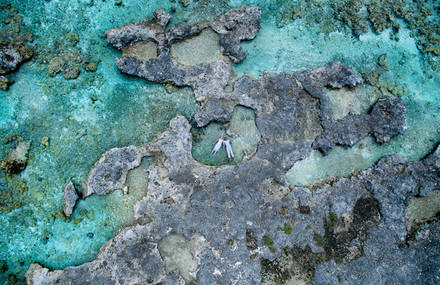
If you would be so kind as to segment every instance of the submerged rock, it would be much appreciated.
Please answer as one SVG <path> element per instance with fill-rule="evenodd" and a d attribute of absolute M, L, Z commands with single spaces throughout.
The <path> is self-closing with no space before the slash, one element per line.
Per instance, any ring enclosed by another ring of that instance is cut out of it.
<path fill-rule="evenodd" d="M 23 32 L 26 29 L 23 24 L 23 20 L 17 9 L 11 4 L 7 4 L 2 6 L 2 14 L 7 16 L 2 19 L 0 34 L 0 89 L 4 90 L 8 90 L 9 85 L 13 84 L 13 82 L 4 76 L 18 70 L 19 66 L 33 57 L 33 52 L 26 43 L 32 41 L 32 34 Z"/>
<path fill-rule="evenodd" d="M 28 157 L 27 156 L 30 146 L 31 142 L 29 141 L 19 140 L 17 145 L 14 149 L 10 151 L 5 159 L 1 162 L 0 167 L 8 174 L 19 174 L 22 170 L 26 168 L 27 162 Z"/>
<path fill-rule="evenodd" d="M 16 42 L 8 42 L 4 43 L 0 43 L 0 89 L 4 90 L 8 90 L 9 86 L 14 82 L 3 76 L 15 71 L 16 71 L 21 64 L 31 58 L 33 54 L 32 50 L 22 43 Z"/>
<path fill-rule="evenodd" d="M 203 237 L 193 237 L 190 241 L 186 241 L 185 237 L 181 235 L 171 235 L 158 242 L 158 249 L 165 265 L 166 273 L 170 273 L 176 270 L 178 270 L 180 274 L 186 283 L 196 281 L 196 277 L 200 264 L 200 260 L 199 256 L 203 247 Z"/>
<path fill-rule="evenodd" d="M 0 75 L 0 89 L 3 90 L 8 90 L 9 86 L 14 82 L 10 80 L 6 77 L 2 75 Z"/>
<path fill-rule="evenodd" d="M 79 198 L 79 197 L 72 182 L 68 181 L 65 186 L 64 188 L 63 201 L 63 209 L 64 213 L 68 218 L 72 214 L 76 203 Z"/>
<path fill-rule="evenodd" d="M 23 44 L 15 42 L 8 42 L 4 43 L 0 43 L 0 75 L 4 75 L 14 71 L 25 61 L 29 60 L 33 54 L 32 50 L 27 47 Z"/>
<path fill-rule="evenodd" d="M 59 73 L 61 73 L 65 79 L 75 79 L 80 75 L 82 68 L 88 71 L 93 72 L 97 70 L 98 60 L 89 58 L 88 56 L 83 55 L 80 49 L 76 48 L 66 48 L 57 51 L 55 55 L 51 58 L 48 64 L 47 70 L 50 76 L 55 76 Z"/>

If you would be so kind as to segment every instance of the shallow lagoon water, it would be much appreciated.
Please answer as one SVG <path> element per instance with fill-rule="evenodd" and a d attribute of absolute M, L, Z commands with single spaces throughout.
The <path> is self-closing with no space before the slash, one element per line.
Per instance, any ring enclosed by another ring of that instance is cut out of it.
<path fill-rule="evenodd" d="M 440 75 L 431 69 L 419 51 L 409 29 L 402 27 L 399 33 L 400 41 L 390 40 L 390 29 L 378 35 L 371 31 L 357 38 L 345 29 L 323 33 L 321 25 L 308 23 L 301 19 L 288 22 L 282 28 L 278 27 L 278 15 L 283 9 L 262 1 L 195 1 L 185 8 L 177 2 L 124 0 L 120 7 L 110 0 L 42 1 L 10 1 L 0 0 L 1 4 L 12 3 L 23 17 L 24 24 L 34 35 L 35 50 L 41 52 L 58 42 L 65 42 L 67 33 L 72 32 L 79 34 L 78 48 L 100 60 L 97 71 L 92 73 L 83 70 L 77 79 L 67 80 L 60 74 L 52 78 L 46 72 L 47 64 L 39 62 L 39 54 L 10 76 L 16 83 L 6 92 L 0 90 L 0 136 L 4 138 L 15 133 L 32 142 L 28 167 L 10 182 L 0 171 L 0 191 L 17 191 L 15 184 L 25 183 L 28 190 L 13 196 L 21 202 L 22 206 L 9 212 L 0 213 L 0 260 L 6 261 L 8 269 L 0 273 L 0 283 L 4 282 L 9 274 L 16 274 L 21 280 L 30 263 L 37 262 L 53 269 L 84 263 L 93 259 L 102 245 L 113 236 L 119 227 L 132 223 L 132 206 L 143 195 L 142 188 L 124 195 L 118 190 L 107 196 L 93 196 L 79 202 L 71 219 L 67 220 L 60 214 L 63 185 L 70 178 L 78 187 L 90 168 L 103 152 L 113 147 L 144 143 L 166 128 L 169 120 L 177 114 L 184 114 L 189 120 L 199 107 L 190 88 L 176 89 L 169 93 L 163 86 L 120 74 L 114 63 L 114 58 L 120 54 L 106 44 L 104 31 L 131 21 L 141 20 L 160 7 L 170 11 L 172 5 L 176 8 L 171 25 L 183 19 L 193 22 L 211 19 L 230 8 L 244 5 L 261 5 L 263 12 L 260 34 L 252 41 L 241 44 L 249 54 L 244 61 L 233 68 L 237 75 L 260 76 L 264 71 L 277 72 L 295 72 L 317 67 L 336 59 L 354 67 L 359 73 L 375 70 L 378 57 L 386 52 L 389 70 L 381 76 L 382 84 L 405 86 L 403 97 L 408 110 L 408 129 L 406 133 L 393 139 L 387 144 L 379 146 L 369 137 L 352 148 L 337 148 L 325 158 L 318 151 L 296 165 L 286 174 L 292 185 L 308 185 L 329 177 L 347 175 L 353 171 L 369 167 L 385 154 L 402 153 L 413 161 L 424 156 L 440 141 Z M 221 128 L 213 124 L 205 140 L 215 141 Z M 0 142 L 0 160 L 6 156 L 11 147 Z M 211 143 L 205 143 L 199 153 L 210 153 Z M 43 136 L 50 137 L 50 146 L 46 147 L 40 142 Z M 222 152 L 217 158 L 224 163 L 228 161 Z M 144 170 L 153 159 L 146 159 L 142 166 Z"/>

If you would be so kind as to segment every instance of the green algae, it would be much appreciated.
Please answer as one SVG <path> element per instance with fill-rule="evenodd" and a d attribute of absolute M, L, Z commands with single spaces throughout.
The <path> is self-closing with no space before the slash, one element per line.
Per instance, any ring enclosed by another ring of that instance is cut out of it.
<path fill-rule="evenodd" d="M 284 223 L 283 227 L 279 226 L 276 228 L 280 231 L 283 231 L 286 235 L 290 235 L 291 234 L 293 229 L 291 225 L 290 224 Z"/>
<path fill-rule="evenodd" d="M 264 235 L 262 241 L 263 245 L 267 247 L 271 253 L 275 253 L 276 252 L 276 248 L 274 246 L 274 242 L 270 236 L 268 235 Z"/>

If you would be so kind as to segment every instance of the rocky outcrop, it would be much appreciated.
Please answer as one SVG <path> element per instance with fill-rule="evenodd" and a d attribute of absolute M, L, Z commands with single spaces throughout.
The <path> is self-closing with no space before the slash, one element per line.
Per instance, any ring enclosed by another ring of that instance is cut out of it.
<path fill-rule="evenodd" d="M 72 182 L 68 181 L 65 186 L 64 188 L 63 195 L 63 209 L 64 213 L 68 218 L 72 214 L 76 203 L 79 198 L 79 197 Z"/>
<path fill-rule="evenodd" d="M 192 87 L 197 100 L 202 103 L 202 109 L 193 117 L 200 128 L 212 121 L 226 122 L 230 120 L 234 107 L 239 105 L 251 108 L 255 111 L 257 124 L 265 144 L 261 145 L 259 154 L 285 170 L 292 166 L 294 162 L 305 157 L 312 147 L 327 153 L 336 145 L 352 146 L 366 136 L 372 134 L 380 144 L 386 142 L 392 137 L 403 132 L 406 128 L 405 113 L 406 109 L 400 98 L 389 98 L 379 101 L 370 115 L 350 115 L 339 121 L 335 121 L 331 118 L 332 108 L 326 93 L 329 88 L 353 88 L 363 83 L 363 79 L 349 67 L 340 62 L 334 61 L 314 70 L 291 74 L 275 74 L 267 73 L 256 79 L 245 76 L 234 79 L 230 63 L 220 60 L 210 63 L 188 66 L 181 65 L 174 61 L 168 53 L 172 42 L 189 38 L 208 26 L 219 34 L 223 53 L 231 59 L 234 58 L 225 46 L 228 41 L 231 46 L 239 39 L 252 39 L 258 31 L 260 12 L 259 8 L 243 7 L 230 11 L 209 23 L 196 24 L 192 26 L 177 26 L 166 32 L 164 25 L 159 25 L 154 21 L 159 21 L 157 17 L 152 21 L 144 21 L 112 29 L 106 32 L 108 42 L 118 49 L 137 43 L 152 40 L 158 43 L 158 57 L 146 61 L 133 57 L 121 57 L 116 59 L 116 64 L 122 72 L 152 81 Z M 237 50 L 236 54 L 242 54 Z M 244 58 L 245 54 L 239 57 Z"/>
<path fill-rule="evenodd" d="M 366 114 L 356 115 L 350 114 L 338 121 L 332 122 L 327 122 L 324 132 L 314 142 L 313 147 L 326 153 L 330 152 L 335 145 L 352 146 L 358 142 L 369 134 L 373 135 L 378 143 L 382 144 L 390 141 L 391 137 L 402 133 L 407 129 L 406 118 L 405 119 L 406 108 L 402 100 L 396 97 L 389 97 L 391 98 L 381 99 L 374 105 L 370 114 Z"/>
<path fill-rule="evenodd" d="M 182 264 L 162 242 L 160 251 L 167 252 L 167 269 L 157 248 L 158 244 L 172 232 L 185 237 L 186 241 L 179 238 L 183 253 L 179 257 L 190 256 L 191 250 L 187 241 L 195 239 L 204 240 L 197 257 L 201 260 L 189 267 L 191 273 L 197 268 L 197 282 L 201 284 L 224 284 L 225 280 L 234 280 L 239 284 L 258 284 L 263 281 L 280 277 L 293 280 L 312 281 L 317 284 L 335 283 L 337 276 L 332 272 L 338 272 L 350 283 L 373 280 L 370 275 L 365 276 L 365 267 L 370 272 L 381 272 L 375 278 L 406 284 L 422 283 L 432 279 L 436 272 L 423 270 L 427 265 L 436 266 L 436 258 L 425 260 L 415 252 L 422 250 L 430 252 L 438 252 L 438 245 L 432 235 L 436 233 L 436 223 L 421 225 L 433 228 L 415 241 L 408 238 L 405 211 L 407 200 L 416 195 L 429 196 L 440 182 L 440 169 L 435 163 L 439 158 L 438 151 L 423 161 L 407 163 L 401 156 L 385 157 L 374 167 L 347 178 L 336 179 L 332 184 L 322 184 L 313 190 L 301 187 L 287 188 L 276 181 L 277 171 L 270 162 L 257 156 L 250 160 L 237 165 L 218 168 L 203 166 L 191 157 L 191 127 L 186 119 L 180 116 L 171 120 L 169 129 L 162 133 L 154 140 L 137 148 L 145 155 L 155 155 L 158 159 L 148 169 L 148 193 L 135 207 L 136 225 L 122 230 L 102 248 L 96 260 L 77 267 L 70 267 L 55 273 L 60 284 L 75 282 L 105 282 L 118 284 L 141 283 L 149 280 L 153 283 L 173 280 L 178 284 L 193 278 L 177 271 Z M 298 263 L 284 264 L 285 271 L 274 271 L 273 264 L 265 261 L 279 257 L 284 248 L 296 249 L 282 254 L 290 261 L 289 254 L 301 255 L 307 268 L 297 271 Z M 33 280 L 41 274 L 52 274 L 40 268 L 36 271 L 28 273 L 28 280 Z M 411 274 L 400 270 L 402 263 Z"/>
<path fill-rule="evenodd" d="M 404 103 L 398 98 L 386 98 L 377 102 L 369 114 L 349 115 L 337 121 L 332 118 L 331 105 L 326 95 L 329 88 L 354 88 L 363 82 L 362 78 L 341 62 L 332 62 L 314 70 L 291 74 L 266 73 L 260 78 L 234 77 L 229 62 L 223 60 L 192 66 L 181 66 L 170 57 L 169 50 L 173 42 L 186 39 L 209 27 L 219 34 L 224 54 L 233 61 L 242 59 L 245 55 L 234 46 L 241 40 L 255 37 L 260 12 L 259 8 L 243 7 L 229 12 L 212 22 L 192 25 L 177 25 L 169 30 L 164 30 L 169 17 L 163 10 L 156 10 L 152 21 L 143 21 L 110 30 L 106 33 L 108 42 L 119 49 L 141 42 L 154 41 L 158 46 L 157 57 L 146 60 L 127 56 L 116 59 L 117 66 L 123 72 L 153 81 L 192 87 L 197 100 L 204 104 L 195 118 L 197 126 L 204 126 L 212 121 L 228 121 L 235 106 L 240 105 L 254 110 L 258 129 L 261 135 L 256 154 L 250 159 L 231 166 L 210 167 L 197 162 L 191 154 L 192 144 L 191 125 L 185 117 L 178 116 L 170 121 L 169 128 L 145 145 L 111 149 L 96 162 L 83 186 L 84 196 L 107 193 L 123 186 L 127 172 L 139 165 L 143 156 L 155 156 L 155 162 L 148 167 L 147 194 L 134 207 L 135 225 L 119 230 L 114 238 L 105 244 L 94 261 L 59 271 L 49 272 L 38 265 L 33 265 L 27 274 L 29 284 L 70 283 L 126 284 L 141 283 L 182 284 L 196 280 L 197 284 L 282 284 L 286 282 L 326 284 L 337 283 L 337 272 L 350 283 L 429 283 L 436 273 L 425 269 L 427 265 L 439 266 L 438 259 L 423 260 L 418 251 L 439 252 L 439 244 L 431 235 L 437 232 L 435 223 L 422 225 L 433 229 L 418 239 L 410 239 L 406 225 L 405 210 L 407 201 L 416 195 L 427 196 L 440 184 L 439 150 L 423 161 L 407 163 L 401 156 L 385 157 L 374 167 L 347 177 L 309 187 L 290 187 L 285 180 L 285 171 L 317 147 L 327 152 L 336 144 L 351 146 L 370 133 L 380 143 L 387 142 L 391 137 L 404 131 L 406 127 Z M 364 272 L 378 272 L 366 277 Z"/>

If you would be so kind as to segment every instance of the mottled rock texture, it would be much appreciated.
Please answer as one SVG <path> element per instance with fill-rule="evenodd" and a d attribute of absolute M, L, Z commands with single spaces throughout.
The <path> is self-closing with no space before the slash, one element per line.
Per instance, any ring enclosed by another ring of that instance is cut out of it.
<path fill-rule="evenodd" d="M 5 43 L 0 43 L 0 75 L 4 75 L 16 70 L 20 64 L 32 57 L 32 52 L 29 48 L 24 45 L 20 43 L 10 42 Z"/>
<path fill-rule="evenodd" d="M 63 209 L 64 213 L 68 218 L 72 214 L 76 203 L 79 198 L 79 197 L 72 182 L 68 181 L 65 186 L 64 188 L 63 195 Z"/>
<path fill-rule="evenodd" d="M 126 178 L 127 171 L 140 165 L 141 161 L 141 156 L 138 150 L 135 146 L 127 146 L 129 147 L 118 148 L 114 148 L 104 153 L 91 169 L 88 177 L 84 182 L 82 188 L 83 196 L 84 198 L 95 193 L 101 195 L 106 194 L 116 189 L 121 188 Z"/>
<path fill-rule="evenodd" d="M 155 161 L 148 169 L 147 194 L 134 207 L 135 225 L 119 230 L 114 238 L 105 244 L 94 261 L 78 266 L 51 272 L 37 264 L 32 265 L 27 274 L 28 284 L 145 284 L 184 284 L 195 279 L 198 284 L 259 284 L 310 283 L 323 284 L 343 282 L 347 284 L 435 284 L 438 273 L 439 259 L 438 224 L 435 220 L 417 225 L 412 233 L 407 232 L 405 209 L 409 200 L 415 195 L 426 196 L 440 186 L 440 150 L 422 161 L 409 163 L 399 156 L 385 157 L 375 167 L 332 182 L 308 187 L 289 187 L 284 174 L 295 162 L 306 157 L 315 147 L 327 152 L 336 144 L 351 146 L 370 133 L 381 144 L 406 129 L 404 103 L 398 98 L 386 98 L 377 102 L 369 114 L 349 115 L 338 121 L 333 121 L 331 106 L 325 92 L 329 88 L 354 88 L 364 80 L 351 69 L 340 62 L 332 62 L 317 69 L 296 74 L 265 74 L 259 78 L 242 77 L 234 78 L 229 62 L 223 60 L 189 67 L 177 64 L 169 55 L 170 44 L 197 35 L 203 28 L 210 27 L 219 34 L 223 53 L 233 61 L 242 60 L 244 55 L 238 45 L 240 40 L 253 38 L 258 31 L 260 8 L 244 7 L 229 11 L 212 22 L 189 26 L 177 25 L 169 30 L 164 30 L 169 17 L 163 10 L 156 10 L 153 21 L 143 21 L 110 30 L 106 33 L 108 42 L 119 49 L 140 42 L 152 40 L 158 44 L 158 56 L 144 61 L 134 57 L 116 58 L 117 67 L 123 72 L 153 81 L 191 87 L 203 109 L 194 117 L 198 126 L 204 126 L 213 121 L 228 121 L 235 106 L 240 105 L 253 109 L 261 136 L 256 154 L 251 158 L 233 166 L 211 167 L 201 164 L 192 157 L 191 125 L 185 117 L 178 116 L 171 120 L 169 128 L 144 145 L 113 149 L 107 152 L 96 162 L 83 186 L 84 195 L 105 194 L 123 186 L 128 171 L 138 166 L 143 156 L 155 156 Z"/>
<path fill-rule="evenodd" d="M 385 157 L 374 167 L 347 178 L 339 178 L 331 184 L 323 184 L 314 189 L 286 187 L 276 182 L 276 170 L 270 162 L 257 157 L 237 165 L 219 168 L 205 167 L 191 157 L 191 127 L 185 118 L 177 117 L 170 122 L 170 128 L 151 142 L 137 148 L 145 155 L 155 155 L 159 160 L 148 168 L 148 193 L 135 207 L 136 225 L 122 230 L 102 248 L 96 260 L 78 267 L 70 267 L 62 271 L 49 272 L 35 265 L 28 274 L 28 280 L 37 280 L 41 274 L 57 276 L 50 282 L 35 282 L 29 284 L 50 284 L 55 281 L 65 284 L 80 282 L 108 282 L 112 284 L 127 284 L 151 279 L 154 283 L 177 277 L 171 272 L 165 273 L 163 262 L 157 252 L 157 244 L 172 232 L 184 236 L 188 241 L 197 238 L 205 240 L 199 254 L 200 262 L 197 272 L 197 283 L 202 284 L 256 284 L 270 280 L 299 280 L 321 284 L 334 283 L 337 278 L 332 272 L 338 272 L 347 280 L 347 284 L 360 283 L 367 284 L 376 280 L 397 282 L 401 284 L 435 284 L 436 270 L 426 270 L 427 266 L 438 266 L 439 260 L 434 255 L 428 260 L 424 259 L 418 251 L 435 252 L 439 250 L 434 228 L 426 231 L 425 227 L 435 228 L 436 222 L 426 223 L 418 227 L 424 232 L 413 234 L 419 239 L 411 239 L 406 227 L 405 208 L 410 198 L 416 195 L 427 196 L 438 187 L 440 180 L 440 169 L 435 162 L 440 159 L 437 152 L 421 162 L 407 163 L 400 156 Z M 285 248 L 293 249 L 284 251 L 283 274 L 275 272 L 273 261 Z M 305 260 L 299 264 L 296 258 L 289 258 L 291 253 Z M 373 277 L 365 272 L 381 272 Z M 407 268 L 412 276 L 407 276 Z M 124 280 L 117 272 L 123 274 Z"/>

